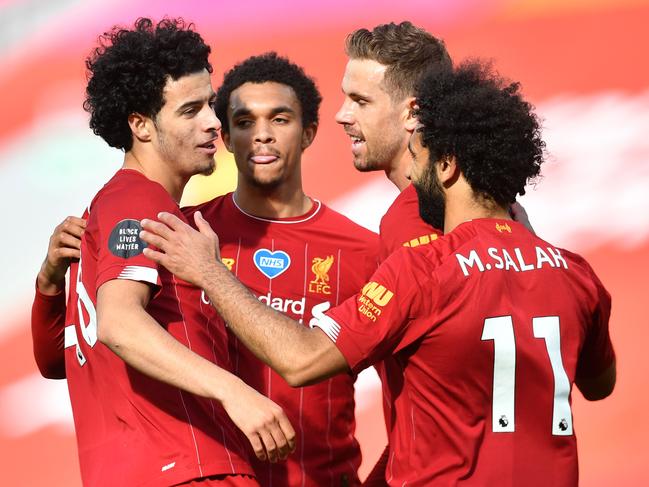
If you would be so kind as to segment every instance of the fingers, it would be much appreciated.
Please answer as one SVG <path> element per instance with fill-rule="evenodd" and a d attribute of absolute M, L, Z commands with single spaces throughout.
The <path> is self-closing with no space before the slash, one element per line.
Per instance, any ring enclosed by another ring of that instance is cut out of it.
<path fill-rule="evenodd" d="M 164 262 L 166 255 L 162 252 L 156 251 L 148 247 L 143 249 L 143 254 L 148 258 L 156 263 L 164 266 Z"/>
<path fill-rule="evenodd" d="M 203 217 L 200 211 L 196 211 L 194 214 L 194 219 L 197 228 L 200 232 L 209 236 L 216 235 L 211 227 L 211 226 Z"/>
<path fill-rule="evenodd" d="M 52 260 L 56 261 L 76 259 L 80 259 L 80 248 L 60 247 L 52 250 Z"/>
<path fill-rule="evenodd" d="M 278 419 L 278 425 L 287 440 L 288 452 L 289 453 L 294 451 L 296 446 L 296 433 L 290 422 L 284 412 L 282 411 Z"/>
<path fill-rule="evenodd" d="M 286 459 L 289 454 L 295 449 L 295 432 L 284 412 L 279 406 L 275 405 L 271 409 L 272 417 L 257 431 L 265 448 L 269 462 L 273 462 Z"/>
<path fill-rule="evenodd" d="M 81 246 L 81 236 L 83 233 L 82 229 L 79 234 L 63 233 L 59 233 L 58 238 L 57 247 L 65 247 L 80 250 Z"/>
<path fill-rule="evenodd" d="M 277 421 L 270 426 L 270 433 L 272 436 L 277 449 L 276 455 L 282 460 L 286 458 L 293 450 L 285 434 Z"/>
<path fill-rule="evenodd" d="M 153 246 L 163 251 L 167 251 L 167 246 L 168 240 L 154 233 L 145 230 L 139 231 L 139 237 L 145 242 L 149 245 Z"/>
<path fill-rule="evenodd" d="M 184 228 L 189 226 L 176 216 L 170 213 L 166 212 L 159 212 L 158 215 L 158 219 L 165 224 L 170 228 L 176 231 Z"/>
<path fill-rule="evenodd" d="M 73 216 L 68 216 L 61 224 L 63 230 L 68 233 L 80 239 L 87 225 L 86 220 Z"/>
<path fill-rule="evenodd" d="M 261 440 L 258 434 L 254 433 L 253 434 L 247 435 L 247 437 L 258 459 L 262 461 L 266 459 L 266 452 Z"/>
<path fill-rule="evenodd" d="M 150 234 L 161 237 L 165 240 L 169 240 L 169 239 L 174 233 L 172 229 L 165 223 L 152 220 L 148 219 L 144 219 L 140 221 L 141 228 Z M 166 213 L 160 213 L 160 215 L 164 215 Z M 147 243 L 150 243 L 147 239 Z"/>
<path fill-rule="evenodd" d="M 277 462 L 278 456 L 278 448 L 274 438 L 269 429 L 263 429 L 258 432 L 258 434 L 264 446 L 267 455 L 267 459 L 272 463 Z"/>

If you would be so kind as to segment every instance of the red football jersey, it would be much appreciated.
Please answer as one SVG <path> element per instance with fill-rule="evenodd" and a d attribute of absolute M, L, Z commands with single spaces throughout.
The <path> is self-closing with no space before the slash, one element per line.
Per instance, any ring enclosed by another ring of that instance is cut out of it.
<path fill-rule="evenodd" d="M 275 220 L 260 218 L 247 214 L 237 207 L 231 193 L 201 205 L 183 210 L 189 221 L 194 222 L 191 214 L 198 208 L 219 236 L 222 260 L 238 278 L 245 285 L 264 303 L 309 326 L 313 317 L 353 296 L 357 290 L 377 268 L 377 236 L 316 200 L 311 210 L 300 217 Z M 343 374 L 316 385 L 293 389 L 277 374 L 256 358 L 232 335 L 232 358 L 236 373 L 249 384 L 283 407 L 297 433 L 297 450 L 284 462 L 274 464 L 252 460 L 260 484 L 264 486 L 337 486 L 358 484 L 357 470 L 361 459 L 359 446 L 354 436 L 355 431 L 353 385 L 355 377 Z"/>
<path fill-rule="evenodd" d="M 330 336 L 355 372 L 391 355 L 399 366 L 401 389 L 391 391 L 393 405 L 386 479 L 390 485 L 553 486 L 576 486 L 578 481 L 577 454 L 571 411 L 571 389 L 577 370 L 587 378 L 599 375 L 614 361 L 614 355 L 608 332 L 610 297 L 585 260 L 540 239 L 516 222 L 484 218 L 464 223 L 434 244 L 395 252 L 355 297 L 327 313 L 317 324 Z"/>
<path fill-rule="evenodd" d="M 382 262 L 394 252 L 404 246 L 413 247 L 429 243 L 443 234 L 441 229 L 436 229 L 421 219 L 419 212 L 419 206 L 417 194 L 414 186 L 410 183 L 396 198 L 380 221 L 380 246 L 379 257 Z"/>
<path fill-rule="evenodd" d="M 96 194 L 86 215 L 88 222 L 82 241 L 80 262 L 71 266 L 71 282 L 66 321 L 70 325 L 66 329 L 65 363 L 77 437 L 83 485 L 101 486 L 136 485 L 146 486 L 171 485 L 196 478 L 219 474 L 251 474 L 244 438 L 218 403 L 185 392 L 144 375 L 129 366 L 97 339 L 96 294 L 102 284 L 113 279 L 128 279 L 149 283 L 158 290 L 146 310 L 179 342 L 225 369 L 230 369 L 226 331 L 222 321 L 211 307 L 202 301 L 200 290 L 177 279 L 141 254 L 145 244 L 139 239 L 140 219 L 155 218 L 158 212 L 167 211 L 184 219 L 176 204 L 162 186 L 134 170 L 121 170 Z"/>

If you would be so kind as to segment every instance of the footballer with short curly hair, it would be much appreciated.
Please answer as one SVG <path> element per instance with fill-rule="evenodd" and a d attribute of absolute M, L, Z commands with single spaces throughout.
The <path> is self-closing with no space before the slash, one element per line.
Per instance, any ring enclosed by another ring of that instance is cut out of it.
<path fill-rule="evenodd" d="M 143 256 L 146 245 L 140 237 L 140 221 L 167 210 L 183 218 L 178 206 L 185 184 L 192 175 L 213 171 L 215 144 L 220 123 L 213 110 L 215 97 L 210 78 L 209 48 L 194 28 L 180 19 L 165 19 L 157 23 L 142 17 L 130 28 L 115 27 L 100 38 L 100 44 L 86 62 L 89 72 L 85 109 L 91 114 L 90 127 L 110 145 L 124 151 L 122 167 L 95 196 L 84 216 L 87 222 L 80 244 L 80 258 L 70 266 L 71 285 L 65 322 L 54 331 L 38 326 L 38 312 L 32 316 L 36 359 L 46 343 L 55 348 L 64 334 L 65 374 L 68 380 L 78 442 L 82 480 L 86 485 L 179 485 L 199 480 L 206 485 L 257 486 L 242 431 L 259 458 L 273 461 L 286 457 L 294 447 L 294 431 L 282 409 L 232 374 L 224 322 L 202 299 L 200 289 L 178 280 Z M 52 263 L 46 260 L 39 274 L 35 305 L 49 290 L 60 293 L 65 289 L 65 269 L 69 262 L 63 259 Z"/>

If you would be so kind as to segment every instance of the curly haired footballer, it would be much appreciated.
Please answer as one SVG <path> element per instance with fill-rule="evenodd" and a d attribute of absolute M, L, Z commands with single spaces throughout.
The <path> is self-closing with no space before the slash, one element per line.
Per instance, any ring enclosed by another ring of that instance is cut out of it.
<path fill-rule="evenodd" d="M 133 31 L 117 27 L 99 37 L 100 47 L 96 48 L 86 61 L 89 78 L 83 108 L 90 113 L 90 128 L 111 146 L 128 152 L 132 146 L 132 135 L 127 119 L 130 114 L 137 113 L 154 118 L 164 104 L 163 90 L 168 78 L 176 80 L 183 76 L 206 70 L 211 74 L 212 68 L 208 60 L 210 49 L 199 34 L 193 30 L 193 24 L 187 24 L 181 19 L 164 19 L 155 25 L 149 18 L 140 18 L 135 22 Z"/>
<path fill-rule="evenodd" d="M 253 56 L 236 65 L 225 74 L 223 82 L 217 93 L 215 108 L 216 114 L 222 124 L 222 132 L 229 133 L 227 110 L 231 93 L 246 82 L 261 84 L 267 82 L 275 82 L 291 87 L 295 93 L 302 110 L 302 127 L 318 123 L 318 111 L 322 98 L 313 80 L 305 74 L 302 68 L 274 52 L 269 52 L 257 56 Z"/>
<path fill-rule="evenodd" d="M 461 171 L 476 195 L 491 200 L 502 206 L 508 206 L 514 202 L 517 194 L 524 195 L 526 183 L 538 176 L 544 157 L 544 143 L 541 139 L 539 120 L 533 112 L 533 106 L 522 98 L 519 83 L 507 83 L 494 72 L 490 64 L 473 60 L 465 63 L 454 69 L 438 69 L 431 71 L 423 77 L 418 86 L 416 98 L 419 107 L 417 115 L 422 126 L 422 144 L 430 150 L 430 161 L 434 162 L 449 157 L 454 157 Z"/>

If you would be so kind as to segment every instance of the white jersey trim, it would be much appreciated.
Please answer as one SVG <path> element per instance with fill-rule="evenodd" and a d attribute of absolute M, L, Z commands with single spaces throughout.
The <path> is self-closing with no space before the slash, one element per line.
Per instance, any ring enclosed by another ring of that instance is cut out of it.
<path fill-rule="evenodd" d="M 76 331 L 74 325 L 69 325 L 64 328 L 64 348 L 68 348 L 72 346 L 77 346 L 78 342 Z"/>
<path fill-rule="evenodd" d="M 140 266 L 126 266 L 121 272 L 117 278 L 122 279 L 147 282 L 152 284 L 157 285 L 158 279 L 158 273 L 157 269 L 148 267 Z"/>
<path fill-rule="evenodd" d="M 293 224 L 306 222 L 314 217 L 318 214 L 320 210 L 322 205 L 320 201 L 314 198 L 310 198 L 316 206 L 316 210 L 309 210 L 309 212 L 313 211 L 313 213 L 307 217 L 299 220 L 294 220 L 288 221 L 271 219 L 260 217 L 255 216 L 248 213 L 241 208 L 237 203 L 234 197 L 234 193 L 231 194 L 232 201 L 234 205 L 240 212 L 248 217 L 256 220 L 261 221 L 272 223 L 285 224 Z"/>
<path fill-rule="evenodd" d="M 327 315 L 322 315 L 318 317 L 313 319 L 310 323 L 312 327 L 318 326 L 335 344 L 341 330 L 341 326 L 335 321 Z"/>

